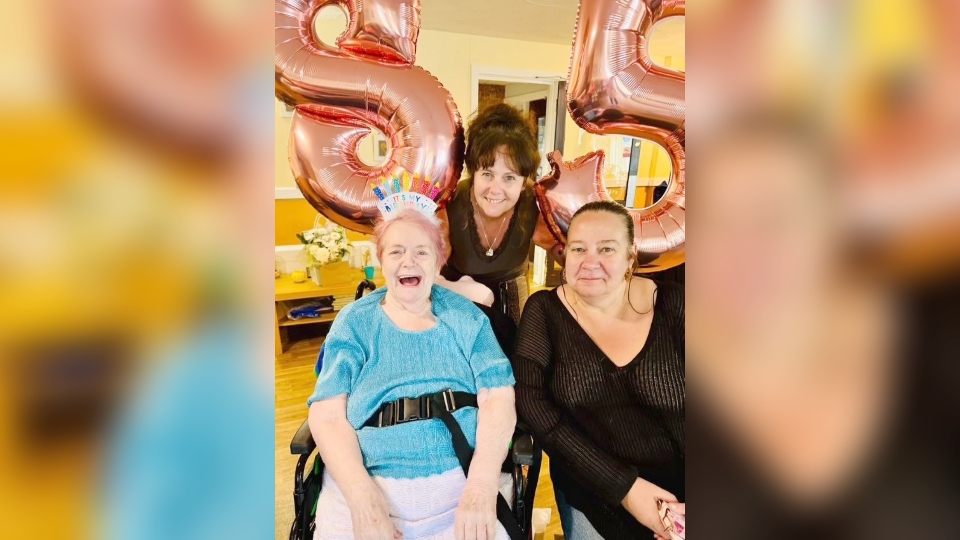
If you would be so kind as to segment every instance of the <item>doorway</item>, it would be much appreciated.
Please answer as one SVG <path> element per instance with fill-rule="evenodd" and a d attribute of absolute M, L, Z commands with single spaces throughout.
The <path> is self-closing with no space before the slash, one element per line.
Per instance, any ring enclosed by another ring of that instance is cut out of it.
<path fill-rule="evenodd" d="M 556 114 L 548 104 L 556 101 L 558 77 L 532 73 L 500 72 L 494 69 L 480 70 L 474 69 L 473 100 L 470 117 L 474 116 L 478 111 L 496 103 L 507 103 L 517 108 L 526 116 L 538 142 L 541 160 L 535 177 L 540 178 L 550 170 L 545 154 L 554 149 L 556 126 Z"/>

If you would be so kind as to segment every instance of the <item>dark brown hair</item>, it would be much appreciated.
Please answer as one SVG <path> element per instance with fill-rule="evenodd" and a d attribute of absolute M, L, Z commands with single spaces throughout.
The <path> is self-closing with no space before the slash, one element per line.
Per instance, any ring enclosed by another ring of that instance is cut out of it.
<path fill-rule="evenodd" d="M 570 222 L 570 228 L 579 215 L 589 212 L 606 212 L 620 217 L 623 222 L 626 231 L 627 247 L 629 252 L 632 252 L 635 233 L 635 227 L 633 219 L 628 210 L 622 205 L 616 202 L 606 200 L 588 202 L 575 212 Z"/>
<path fill-rule="evenodd" d="M 540 155 L 534 133 L 521 111 L 510 105 L 501 103 L 484 108 L 470 123 L 466 131 L 467 144 L 465 162 L 468 179 L 472 179 L 475 173 L 479 170 L 491 167 L 501 149 L 515 170 L 527 180 L 532 181 L 540 163 Z"/>
<path fill-rule="evenodd" d="M 521 111 L 511 105 L 500 103 L 488 107 L 480 111 L 469 124 L 466 131 L 467 142 L 465 160 L 466 180 L 472 191 L 474 173 L 494 165 L 498 153 L 502 151 L 513 169 L 524 178 L 524 191 L 532 192 L 536 173 L 540 163 L 540 154 L 533 130 Z M 524 225 L 527 216 L 518 203 L 517 208 L 523 215 L 518 215 L 518 223 L 522 235 L 532 234 Z M 527 212 L 538 212 L 535 204 Z M 465 221 L 464 228 L 470 225 L 471 221 Z"/>

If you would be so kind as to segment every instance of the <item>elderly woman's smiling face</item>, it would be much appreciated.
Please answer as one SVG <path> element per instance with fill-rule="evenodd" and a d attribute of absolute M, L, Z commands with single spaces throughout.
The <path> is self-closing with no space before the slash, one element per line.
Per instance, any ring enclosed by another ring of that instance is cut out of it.
<path fill-rule="evenodd" d="M 437 246 L 423 228 L 413 223 L 401 222 L 391 224 L 381 241 L 383 247 L 381 261 L 383 274 L 389 293 L 402 302 L 407 303 L 416 302 L 427 298 L 439 272 Z"/>

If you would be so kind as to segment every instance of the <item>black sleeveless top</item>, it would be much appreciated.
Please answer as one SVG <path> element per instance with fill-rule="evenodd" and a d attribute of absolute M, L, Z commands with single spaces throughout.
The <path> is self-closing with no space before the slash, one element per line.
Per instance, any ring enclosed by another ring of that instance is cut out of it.
<path fill-rule="evenodd" d="M 495 250 L 492 257 L 487 257 L 481 244 L 474 218 L 474 210 L 470 195 L 471 185 L 470 180 L 462 180 L 458 184 L 455 194 L 446 208 L 450 227 L 449 234 L 452 253 L 441 273 L 448 280 L 455 281 L 466 274 L 477 281 L 493 288 L 496 284 L 523 276 L 527 269 L 530 246 L 539 213 L 533 188 L 528 186 L 521 191 L 515 210 L 504 232 L 504 239 Z"/>

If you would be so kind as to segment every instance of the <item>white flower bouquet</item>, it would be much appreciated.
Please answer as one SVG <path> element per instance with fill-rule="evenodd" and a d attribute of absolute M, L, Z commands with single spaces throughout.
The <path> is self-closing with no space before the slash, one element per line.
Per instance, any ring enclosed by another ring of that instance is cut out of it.
<path fill-rule="evenodd" d="M 319 227 L 319 223 L 315 222 L 314 228 L 297 234 L 297 238 L 304 244 L 310 265 L 324 265 L 341 261 L 350 252 L 350 246 L 346 238 L 346 229 L 329 222 L 325 227 Z"/>

